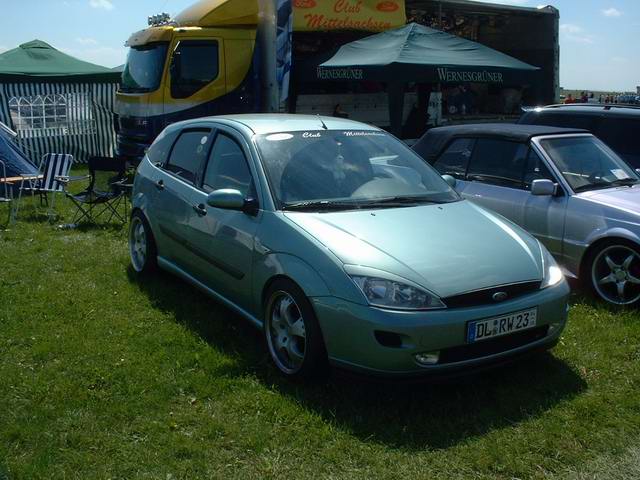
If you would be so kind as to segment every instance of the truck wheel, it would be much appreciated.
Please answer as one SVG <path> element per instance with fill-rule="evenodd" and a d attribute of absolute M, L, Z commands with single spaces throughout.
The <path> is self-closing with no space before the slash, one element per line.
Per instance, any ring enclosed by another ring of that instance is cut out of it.
<path fill-rule="evenodd" d="M 298 286 L 290 280 L 278 279 L 270 287 L 266 295 L 264 322 L 265 339 L 270 356 L 278 369 L 289 378 L 296 380 L 317 380 L 325 377 L 328 371 L 328 364 L 327 355 L 320 327 L 310 303 L 306 296 Z"/>

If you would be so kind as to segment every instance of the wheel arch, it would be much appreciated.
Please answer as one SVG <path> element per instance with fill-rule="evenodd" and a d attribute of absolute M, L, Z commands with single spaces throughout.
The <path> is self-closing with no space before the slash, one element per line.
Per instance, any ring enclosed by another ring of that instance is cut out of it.
<path fill-rule="evenodd" d="M 602 235 L 589 242 L 589 246 L 585 250 L 580 261 L 579 275 L 581 279 L 588 279 L 587 271 L 593 255 L 607 246 L 617 244 L 615 243 L 630 244 L 640 251 L 640 237 L 624 229 L 618 229 L 609 232 L 605 235 Z"/>

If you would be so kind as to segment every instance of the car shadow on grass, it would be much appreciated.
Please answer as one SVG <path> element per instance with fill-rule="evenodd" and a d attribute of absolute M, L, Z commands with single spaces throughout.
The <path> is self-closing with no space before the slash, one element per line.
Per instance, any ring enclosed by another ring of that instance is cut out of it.
<path fill-rule="evenodd" d="M 466 377 L 441 381 L 386 381 L 334 371 L 328 380 L 319 384 L 297 384 L 284 379 L 271 364 L 260 333 L 243 318 L 172 275 L 161 272 L 140 282 L 130 267 L 129 276 L 149 297 L 154 307 L 173 314 L 176 320 L 217 349 L 233 358 L 234 362 L 227 362 L 212 374 L 231 378 L 254 375 L 267 387 L 288 397 L 332 424 L 364 441 L 381 443 L 389 447 L 416 450 L 449 448 L 474 437 L 481 436 L 494 430 L 513 426 L 541 416 L 558 404 L 574 397 L 586 390 L 587 384 L 569 364 L 549 353 L 534 354 L 498 368 Z"/>

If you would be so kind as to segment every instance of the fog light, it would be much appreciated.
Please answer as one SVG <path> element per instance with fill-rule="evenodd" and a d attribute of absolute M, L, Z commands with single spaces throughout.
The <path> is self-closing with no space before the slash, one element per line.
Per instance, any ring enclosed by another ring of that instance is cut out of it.
<path fill-rule="evenodd" d="M 439 358 L 440 352 L 436 351 L 434 352 L 429 352 L 416 354 L 414 358 L 418 364 L 427 366 L 428 365 L 434 365 L 439 362 Z"/>

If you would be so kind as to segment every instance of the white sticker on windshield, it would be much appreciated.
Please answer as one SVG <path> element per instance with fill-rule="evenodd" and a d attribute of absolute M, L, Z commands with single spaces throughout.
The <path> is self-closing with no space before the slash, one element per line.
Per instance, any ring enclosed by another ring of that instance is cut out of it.
<path fill-rule="evenodd" d="M 268 141 L 279 141 L 288 140 L 294 137 L 292 136 L 294 135 L 287 133 L 276 133 L 278 134 L 273 134 L 266 137 L 267 142 Z"/>
<path fill-rule="evenodd" d="M 630 178 L 622 169 L 612 169 L 611 172 L 616 178 L 620 180 L 624 180 Z"/>
<path fill-rule="evenodd" d="M 208 140 L 208 136 L 203 136 L 200 141 L 201 145 L 202 145 L 206 144 Z"/>

